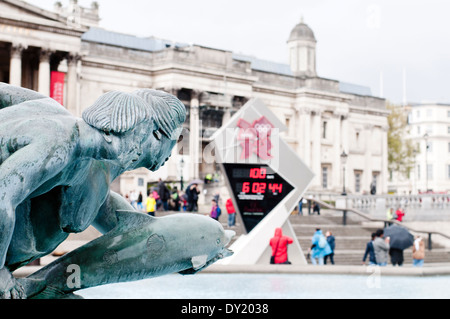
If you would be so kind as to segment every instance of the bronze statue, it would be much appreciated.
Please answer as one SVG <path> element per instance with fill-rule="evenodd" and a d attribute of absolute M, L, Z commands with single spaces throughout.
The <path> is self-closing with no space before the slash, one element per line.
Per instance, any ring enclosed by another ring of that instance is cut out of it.
<path fill-rule="evenodd" d="M 143 167 L 155 171 L 168 159 L 181 131 L 181 126 L 186 117 L 185 107 L 176 97 L 160 91 L 144 89 L 131 93 L 109 92 L 102 96 L 83 113 L 83 119 L 75 117 L 54 100 L 33 91 L 0 83 L 0 298 L 28 298 L 30 293 L 34 296 L 45 290 L 45 283 L 41 279 L 38 286 L 33 279 L 17 281 L 10 273 L 50 253 L 72 233 L 82 232 L 91 225 L 104 234 L 123 232 L 128 234 L 126 245 L 134 245 L 134 233 L 130 234 L 130 223 L 137 227 L 147 227 L 155 221 L 151 217 L 144 215 L 136 217 L 134 210 L 124 198 L 110 190 L 110 183 L 125 171 Z M 138 275 L 124 271 L 124 277 L 110 275 L 120 281 L 141 279 Z M 207 255 L 204 266 L 215 257 Z M 171 250 L 161 252 L 171 256 Z M 97 248 L 89 253 L 100 253 Z M 190 267 L 175 270 L 182 272 Z M 122 211 L 119 219 L 117 211 Z M 63 295 L 72 291 L 63 292 L 59 297 Z M 140 220 L 139 226 L 134 222 Z"/>

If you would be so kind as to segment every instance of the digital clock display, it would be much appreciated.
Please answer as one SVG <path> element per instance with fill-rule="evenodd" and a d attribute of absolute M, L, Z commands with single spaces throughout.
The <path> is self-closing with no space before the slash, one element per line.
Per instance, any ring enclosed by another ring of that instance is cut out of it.
<path fill-rule="evenodd" d="M 293 190 L 293 186 L 284 179 L 267 165 L 253 164 L 223 164 L 230 185 L 247 232 L 249 232 L 269 213 Z"/>

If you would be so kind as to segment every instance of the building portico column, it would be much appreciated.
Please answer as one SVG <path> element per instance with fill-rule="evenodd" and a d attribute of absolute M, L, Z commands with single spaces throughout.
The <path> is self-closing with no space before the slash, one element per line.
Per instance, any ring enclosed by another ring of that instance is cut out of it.
<path fill-rule="evenodd" d="M 200 92 L 198 91 L 192 90 L 190 105 L 190 133 L 189 144 L 191 165 L 190 168 L 190 176 L 192 179 L 196 179 L 200 177 L 199 174 L 200 150 L 200 129 L 199 106 L 199 98 Z"/>
<path fill-rule="evenodd" d="M 46 96 L 50 96 L 50 58 L 52 53 L 50 50 L 42 49 L 40 53 L 39 73 L 38 84 L 38 92 Z"/>
<path fill-rule="evenodd" d="M 341 163 L 341 156 L 343 149 L 342 144 L 343 146 L 341 134 L 342 115 L 339 113 L 333 113 L 333 119 L 335 128 L 334 132 L 333 151 L 333 156 L 332 179 L 333 177 L 332 184 L 333 188 L 338 191 L 341 189 L 342 180 Z"/>
<path fill-rule="evenodd" d="M 66 102 L 67 108 L 73 115 L 77 116 L 81 116 L 81 111 L 78 106 L 78 77 L 77 70 L 78 62 L 82 59 L 79 55 L 75 53 L 70 53 L 67 57 L 68 72 L 67 73 L 67 100 Z"/>
<path fill-rule="evenodd" d="M 372 152 L 371 144 L 372 140 L 371 135 L 373 131 L 374 125 L 370 123 L 366 123 L 364 126 L 364 138 L 365 142 L 364 145 L 365 149 L 364 152 L 365 159 L 364 168 L 364 172 L 363 176 L 364 180 L 362 185 L 364 190 L 365 190 L 370 193 L 370 186 L 372 182 L 373 178 L 373 173 Z"/>
<path fill-rule="evenodd" d="M 299 155 L 306 165 L 310 168 L 311 162 L 311 133 L 310 129 L 311 117 L 311 110 L 307 108 L 299 108 L 298 113 L 299 121 L 298 119 L 299 127 L 297 134 L 298 140 L 298 151 Z"/>
<path fill-rule="evenodd" d="M 312 124 L 312 144 L 311 169 L 316 175 L 313 181 L 313 185 L 317 187 L 321 187 L 321 174 L 322 176 L 321 167 L 321 123 L 322 115 L 319 110 L 313 111 Z"/>
<path fill-rule="evenodd" d="M 10 78 L 9 83 L 12 85 L 18 86 L 22 86 L 22 53 L 25 48 L 23 45 L 19 44 L 13 44 L 11 48 L 10 70 Z"/>

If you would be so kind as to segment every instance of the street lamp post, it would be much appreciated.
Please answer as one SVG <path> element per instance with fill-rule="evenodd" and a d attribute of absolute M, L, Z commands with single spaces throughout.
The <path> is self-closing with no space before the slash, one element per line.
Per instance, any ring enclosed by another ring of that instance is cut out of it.
<path fill-rule="evenodd" d="M 346 190 L 345 187 L 345 180 L 346 164 L 348 156 L 345 152 L 344 150 L 343 153 L 340 155 L 343 168 L 343 191 L 341 195 L 343 196 L 347 196 Z M 345 209 L 343 212 L 343 225 L 346 226 L 346 222 L 347 212 Z M 346 199 L 345 198 L 345 208 L 347 204 Z"/>
<path fill-rule="evenodd" d="M 341 157 L 341 161 L 343 168 L 343 191 L 341 195 L 345 196 L 347 195 L 345 186 L 345 182 L 346 164 L 348 156 L 345 152 L 344 150 L 343 153 L 339 156 Z"/>
<path fill-rule="evenodd" d="M 184 187 L 183 175 L 184 165 L 185 163 L 183 158 L 181 158 L 180 165 L 181 174 L 180 175 L 180 190 L 183 191 Z"/>

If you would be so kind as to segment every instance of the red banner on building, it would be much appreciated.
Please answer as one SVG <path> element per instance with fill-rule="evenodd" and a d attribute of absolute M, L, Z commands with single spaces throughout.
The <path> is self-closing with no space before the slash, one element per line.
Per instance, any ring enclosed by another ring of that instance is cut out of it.
<path fill-rule="evenodd" d="M 54 99 L 63 106 L 64 100 L 64 91 L 65 73 L 53 71 L 52 70 L 51 75 L 51 76 L 50 97 Z"/>

